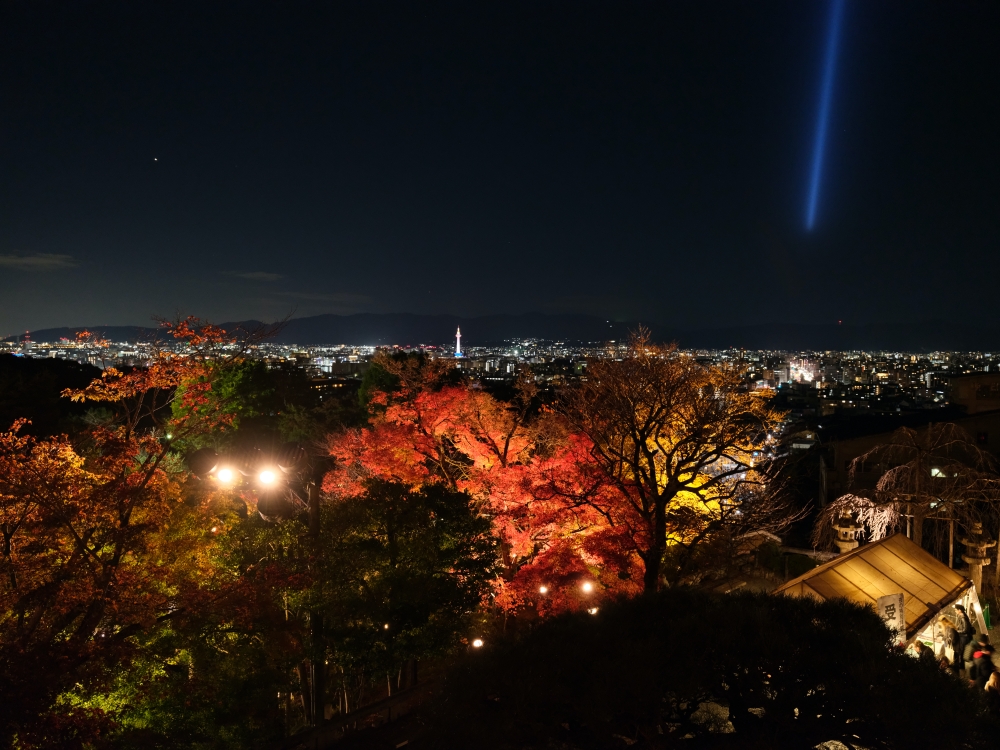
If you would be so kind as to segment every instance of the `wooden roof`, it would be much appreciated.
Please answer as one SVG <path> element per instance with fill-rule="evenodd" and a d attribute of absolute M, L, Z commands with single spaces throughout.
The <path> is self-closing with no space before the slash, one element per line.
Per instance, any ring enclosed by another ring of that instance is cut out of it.
<path fill-rule="evenodd" d="M 817 567 L 779 587 L 775 592 L 824 600 L 840 597 L 863 604 L 875 605 L 880 596 L 903 592 L 907 636 L 916 633 L 942 609 L 956 600 L 972 585 L 971 581 L 938 560 L 902 534 L 898 533 L 879 541 L 864 545 Z"/>

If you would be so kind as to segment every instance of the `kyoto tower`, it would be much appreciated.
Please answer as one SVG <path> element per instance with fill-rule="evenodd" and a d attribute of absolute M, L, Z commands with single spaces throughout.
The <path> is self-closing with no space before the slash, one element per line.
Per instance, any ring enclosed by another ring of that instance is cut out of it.
<path fill-rule="evenodd" d="M 461 337 L 460 326 L 456 332 L 456 339 L 455 356 L 459 357 L 463 356 L 461 349 Z"/>

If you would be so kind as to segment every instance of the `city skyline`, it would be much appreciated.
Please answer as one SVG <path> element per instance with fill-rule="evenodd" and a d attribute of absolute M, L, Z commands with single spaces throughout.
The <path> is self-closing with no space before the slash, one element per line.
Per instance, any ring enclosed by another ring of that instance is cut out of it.
<path fill-rule="evenodd" d="M 641 328 L 647 328 L 654 340 L 691 349 L 724 349 L 735 348 L 800 351 L 899 351 L 921 353 L 937 351 L 1000 351 L 1000 326 L 985 325 L 982 321 L 950 322 L 927 320 L 895 325 L 814 324 L 779 321 L 768 324 L 683 329 L 648 321 L 618 321 L 583 315 L 520 314 L 470 317 L 392 314 L 323 315 L 275 321 L 208 321 L 230 331 L 253 331 L 267 329 L 269 342 L 284 345 L 325 346 L 346 344 L 376 346 L 454 346 L 449 331 L 464 326 L 477 346 L 513 340 L 534 340 L 588 342 L 623 341 Z M 16 342 L 27 338 L 42 342 L 73 340 L 84 330 L 114 341 L 146 341 L 165 336 L 155 320 L 147 326 L 67 326 L 1 335 L 0 341 Z"/>

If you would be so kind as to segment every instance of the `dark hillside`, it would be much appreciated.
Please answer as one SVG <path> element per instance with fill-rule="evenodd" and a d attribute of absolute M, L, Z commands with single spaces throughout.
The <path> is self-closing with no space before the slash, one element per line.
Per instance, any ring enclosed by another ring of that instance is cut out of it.
<path fill-rule="evenodd" d="M 68 431 L 72 417 L 82 415 L 90 406 L 76 404 L 61 396 L 62 391 L 67 388 L 82 388 L 101 375 L 101 371 L 96 367 L 59 359 L 36 359 L 5 354 L 0 356 L 0 429 L 6 430 L 16 418 L 28 418 L 32 423 L 24 431 L 37 436 L 43 436 Z"/>

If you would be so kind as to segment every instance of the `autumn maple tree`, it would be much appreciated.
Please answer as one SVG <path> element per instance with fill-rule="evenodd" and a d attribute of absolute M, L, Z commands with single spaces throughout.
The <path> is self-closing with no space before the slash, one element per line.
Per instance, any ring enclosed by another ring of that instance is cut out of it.
<path fill-rule="evenodd" d="M 71 686 L 101 679 L 103 666 L 123 661 L 132 647 L 129 637 L 178 611 L 179 591 L 188 568 L 170 565 L 170 555 L 159 533 L 166 527 L 179 498 L 183 471 L 170 464 L 170 442 L 219 428 L 231 418 L 223 406 L 209 400 L 213 374 L 222 363 L 240 356 L 223 330 L 189 319 L 165 326 L 168 333 L 187 346 L 180 352 L 157 350 L 148 366 L 125 372 L 110 368 L 87 387 L 64 394 L 76 401 L 106 403 L 115 410 L 115 418 L 75 436 L 38 440 L 23 434 L 23 421 L 0 434 L 0 654 L 0 683 L 0 744 L 8 746 L 16 734 L 25 745 L 58 695 Z M 56 713 L 65 717 L 74 712 L 65 706 Z M 172 409 L 176 400 L 184 408 Z"/>
<path fill-rule="evenodd" d="M 747 532 L 778 530 L 791 521 L 793 516 L 778 489 L 766 457 L 767 435 L 778 427 L 781 415 L 770 407 L 766 399 L 746 391 L 737 368 L 702 364 L 671 346 L 653 345 L 646 331 L 636 333 L 622 356 L 590 361 L 586 380 L 570 393 L 561 410 L 572 427 L 586 442 L 590 468 L 602 478 L 592 493 L 579 499 L 603 517 L 608 544 L 641 559 L 643 591 L 656 592 L 664 579 L 674 582 L 696 580 L 733 556 Z"/>
<path fill-rule="evenodd" d="M 381 354 L 375 365 L 388 375 L 384 389 L 373 389 L 369 397 L 369 423 L 366 427 L 342 431 L 329 437 L 328 446 L 336 465 L 324 480 L 324 490 L 331 500 L 363 496 L 371 481 L 395 483 L 413 489 L 439 484 L 452 491 L 467 493 L 475 502 L 479 513 L 490 519 L 498 544 L 502 574 L 493 582 L 496 600 L 503 608 L 515 609 L 529 599 L 527 587 L 535 586 L 530 575 L 520 575 L 525 566 L 540 563 L 539 552 L 548 548 L 554 539 L 568 538 L 570 531 L 559 527 L 575 521 L 564 512 L 564 499 L 549 490 L 549 478 L 565 461 L 567 444 L 557 421 L 537 415 L 533 382 L 520 381 L 514 399 L 506 403 L 460 380 L 451 362 L 411 357 L 400 359 Z"/>
<path fill-rule="evenodd" d="M 627 595 L 656 590 L 665 572 L 676 582 L 714 565 L 708 554 L 731 555 L 746 532 L 781 528 L 790 518 L 769 474 L 764 452 L 767 433 L 776 427 L 779 417 L 762 398 L 744 391 L 738 371 L 700 365 L 672 348 L 657 347 L 636 336 L 624 358 L 592 361 L 586 381 L 568 392 L 558 409 L 540 408 L 532 382 L 522 381 L 512 402 L 502 402 L 478 387 L 455 382 L 449 362 L 382 357 L 377 364 L 393 375 L 393 387 L 372 393 L 370 426 L 335 434 L 328 443 L 337 464 L 323 486 L 330 496 L 356 497 L 371 478 L 417 487 L 438 482 L 476 497 L 499 540 L 504 574 L 495 582 L 495 602 L 508 610 L 533 605 L 541 612 L 589 606 L 595 597 L 581 595 L 599 587 L 604 594 Z"/>

